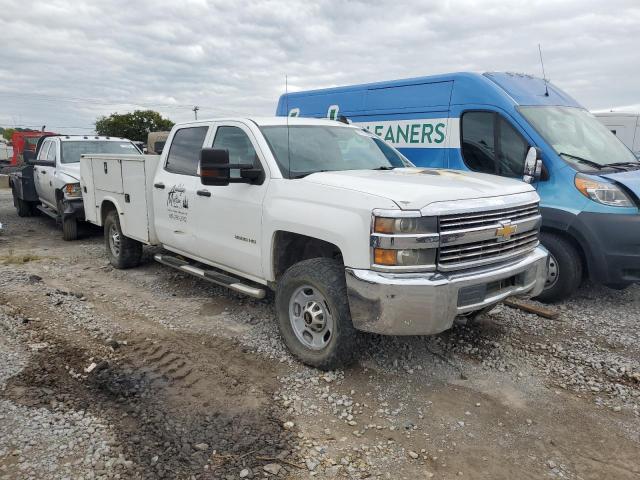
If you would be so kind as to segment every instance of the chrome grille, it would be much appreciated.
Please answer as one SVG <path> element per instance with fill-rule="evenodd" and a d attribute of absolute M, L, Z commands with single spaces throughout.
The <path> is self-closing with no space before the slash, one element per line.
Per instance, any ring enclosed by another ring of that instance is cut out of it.
<path fill-rule="evenodd" d="M 447 215 L 440 217 L 440 233 L 456 230 L 475 228 L 496 224 L 502 221 L 515 221 L 529 217 L 539 215 L 539 207 L 537 202 L 532 204 L 503 209 L 463 214 Z"/>
<path fill-rule="evenodd" d="M 532 250 L 539 244 L 538 231 L 540 215 L 537 203 L 515 207 L 463 214 L 447 215 L 440 217 L 439 223 L 440 233 L 442 241 L 438 253 L 438 268 L 443 271 L 459 270 L 504 261 L 524 255 Z M 497 236 L 497 230 L 505 224 L 510 225 L 517 225 L 520 229 L 506 239 Z"/>

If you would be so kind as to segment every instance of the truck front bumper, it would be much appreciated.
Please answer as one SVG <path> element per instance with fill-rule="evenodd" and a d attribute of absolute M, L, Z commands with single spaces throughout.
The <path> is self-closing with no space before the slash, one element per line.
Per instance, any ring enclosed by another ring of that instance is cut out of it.
<path fill-rule="evenodd" d="M 415 274 L 394 274 L 347 268 L 346 278 L 352 321 L 356 329 L 373 333 L 393 335 L 427 335 L 436 334 L 451 327 L 456 316 L 485 308 L 496 304 L 510 296 L 527 294 L 533 296 L 538 295 L 544 287 L 547 273 L 547 250 L 539 246 L 525 257 L 511 263 L 492 267 L 447 274 L 435 272 Z"/>

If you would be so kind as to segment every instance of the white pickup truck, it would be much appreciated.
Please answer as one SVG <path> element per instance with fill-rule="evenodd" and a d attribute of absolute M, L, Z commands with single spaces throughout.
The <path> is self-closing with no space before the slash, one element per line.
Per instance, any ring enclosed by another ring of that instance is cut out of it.
<path fill-rule="evenodd" d="M 356 355 L 357 330 L 396 335 L 430 335 L 450 328 L 456 316 L 469 315 L 491 307 L 508 296 L 541 292 L 546 278 L 547 252 L 538 244 L 539 215 L 537 193 L 527 183 L 484 174 L 417 168 L 378 137 L 359 128 L 328 120 L 273 117 L 200 121 L 175 125 L 161 156 L 87 155 L 81 159 L 81 177 L 86 219 L 104 227 L 106 247 L 111 263 L 119 269 L 138 265 L 143 244 L 161 245 L 166 252 L 155 255 L 157 262 L 260 299 L 268 289 L 275 290 L 279 332 L 290 351 L 305 363 L 327 370 L 346 363 Z"/>
<path fill-rule="evenodd" d="M 84 220 L 84 211 L 80 186 L 80 155 L 86 153 L 141 153 L 128 139 L 100 136 L 62 135 L 42 136 L 38 142 L 35 152 L 24 151 L 26 167 L 10 175 L 10 184 L 16 209 L 20 216 L 30 216 L 37 210 L 59 221 L 62 225 L 64 240 L 76 240 L 78 231 L 78 221 Z"/>

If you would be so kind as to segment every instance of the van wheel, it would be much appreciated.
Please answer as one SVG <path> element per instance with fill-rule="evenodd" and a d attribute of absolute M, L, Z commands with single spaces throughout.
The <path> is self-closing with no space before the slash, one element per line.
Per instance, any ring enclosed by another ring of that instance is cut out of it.
<path fill-rule="evenodd" d="M 57 202 L 57 212 L 61 219 L 63 232 L 63 240 L 68 241 L 72 241 L 78 239 L 78 223 L 75 217 L 65 217 L 63 214 L 64 209 L 64 205 L 63 200 L 59 199 Z"/>
<path fill-rule="evenodd" d="M 541 232 L 541 243 L 546 247 L 549 252 L 548 275 L 544 290 L 535 299 L 544 302 L 556 302 L 570 297 L 578 288 L 582 280 L 582 273 L 583 269 L 581 256 L 571 242 L 559 235 L 553 233 Z"/>
<path fill-rule="evenodd" d="M 359 335 L 353 326 L 348 303 L 344 268 L 339 261 L 326 258 L 316 258 L 302 261 L 290 267 L 284 274 L 278 284 L 276 294 L 276 307 L 279 330 L 284 343 L 292 354 L 305 364 L 324 370 L 330 370 L 347 365 L 353 361 L 355 357 L 357 340 Z"/>
<path fill-rule="evenodd" d="M 131 268 L 139 265 L 142 254 L 142 244 L 139 242 L 123 235 L 120 225 L 117 211 L 113 210 L 107 216 L 104 223 L 104 232 L 106 248 L 110 263 L 116 268 L 121 269 Z"/>

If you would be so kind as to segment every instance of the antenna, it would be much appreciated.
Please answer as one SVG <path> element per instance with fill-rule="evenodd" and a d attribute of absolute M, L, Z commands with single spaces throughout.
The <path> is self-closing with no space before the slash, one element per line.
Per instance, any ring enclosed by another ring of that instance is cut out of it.
<path fill-rule="evenodd" d="M 197 117 L 197 112 L 198 112 L 200 108 L 198 106 L 194 106 L 192 110 L 194 112 L 195 120 L 199 119 Z"/>
<path fill-rule="evenodd" d="M 290 144 L 290 139 L 289 116 L 289 108 L 288 85 L 288 78 L 285 73 L 285 87 L 286 109 L 286 117 L 287 139 L 287 149 L 288 165 L 289 177 L 291 180 L 291 167 Z"/>
<path fill-rule="evenodd" d="M 543 59 L 542 55 L 541 46 L 542 45 L 538 44 L 539 50 L 539 54 L 542 68 L 543 78 L 545 85 L 545 96 L 549 97 L 549 94 L 547 82 L 546 75 L 544 67 Z"/>

